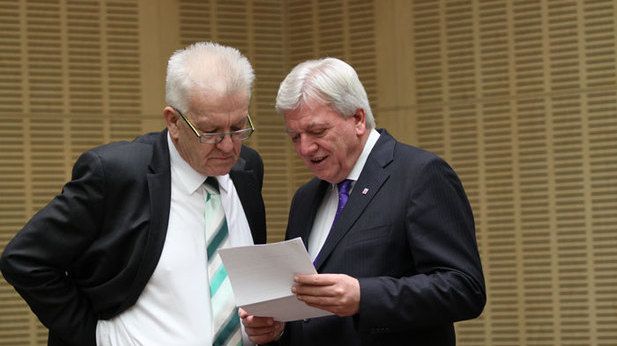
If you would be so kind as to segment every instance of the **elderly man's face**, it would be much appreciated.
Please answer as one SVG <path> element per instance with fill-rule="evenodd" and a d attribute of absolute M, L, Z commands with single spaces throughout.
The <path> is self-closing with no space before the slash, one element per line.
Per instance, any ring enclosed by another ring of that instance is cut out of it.
<path fill-rule="evenodd" d="M 358 109 L 354 115 L 345 119 L 328 105 L 313 103 L 311 108 L 304 106 L 292 111 L 284 112 L 287 133 L 291 138 L 297 153 L 306 165 L 318 178 L 333 183 L 337 183 L 347 178 L 361 152 L 366 141 L 364 134 L 366 133 L 365 115 L 363 109 Z"/>
<path fill-rule="evenodd" d="M 172 139 L 179 153 L 190 166 L 198 172 L 204 175 L 211 176 L 223 175 L 228 173 L 239 158 L 242 142 L 233 142 L 228 135 L 218 144 L 202 144 L 186 122 L 182 119 L 176 110 L 166 107 L 165 112 L 168 128 Z M 199 133 L 217 133 L 237 131 L 248 127 L 248 110 L 249 100 L 248 91 L 237 94 L 229 95 L 197 95 L 191 99 L 189 110 L 184 114 L 195 127 Z"/>

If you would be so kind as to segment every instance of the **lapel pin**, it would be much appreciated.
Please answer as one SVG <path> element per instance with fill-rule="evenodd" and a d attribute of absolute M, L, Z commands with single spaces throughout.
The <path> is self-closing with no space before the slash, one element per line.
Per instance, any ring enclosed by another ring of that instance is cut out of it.
<path fill-rule="evenodd" d="M 368 193 L 369 189 L 365 187 L 362 192 L 363 195 L 366 195 Z"/>

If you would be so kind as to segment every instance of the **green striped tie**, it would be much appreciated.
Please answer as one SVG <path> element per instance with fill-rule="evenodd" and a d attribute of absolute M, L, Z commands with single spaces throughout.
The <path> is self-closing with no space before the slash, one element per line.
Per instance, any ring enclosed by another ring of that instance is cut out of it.
<path fill-rule="evenodd" d="M 231 345 L 235 346 L 242 345 L 242 338 L 239 318 L 230 282 L 217 250 L 229 246 L 228 228 L 220 197 L 217 180 L 213 177 L 206 178 L 205 186 L 207 194 L 206 199 L 206 209 L 205 214 L 208 267 L 213 327 L 213 346 Z"/>

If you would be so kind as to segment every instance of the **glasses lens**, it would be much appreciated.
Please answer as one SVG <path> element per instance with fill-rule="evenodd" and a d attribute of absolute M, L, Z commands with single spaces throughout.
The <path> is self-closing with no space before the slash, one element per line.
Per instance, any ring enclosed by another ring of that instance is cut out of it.
<path fill-rule="evenodd" d="M 235 141 L 242 141 L 248 139 L 251 135 L 252 132 L 251 129 L 244 129 L 242 130 L 236 131 L 231 133 L 230 135 L 232 140 Z"/>
<path fill-rule="evenodd" d="M 202 133 L 200 137 L 200 143 L 205 144 L 217 144 L 223 141 L 224 137 L 227 135 L 229 135 L 232 141 L 237 142 L 247 140 L 251 135 L 253 131 L 250 127 L 246 129 L 244 129 L 228 133 Z"/>
<path fill-rule="evenodd" d="M 223 137 L 219 134 L 208 134 L 202 133 L 200 137 L 200 143 L 205 144 L 217 144 L 222 141 Z"/>

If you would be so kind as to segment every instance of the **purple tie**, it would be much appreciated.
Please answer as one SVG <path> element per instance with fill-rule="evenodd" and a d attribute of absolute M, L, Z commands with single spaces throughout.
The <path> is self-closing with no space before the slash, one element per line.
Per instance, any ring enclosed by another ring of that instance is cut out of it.
<path fill-rule="evenodd" d="M 332 230 L 337 219 L 343 208 L 347 202 L 349 197 L 349 190 L 351 186 L 352 180 L 347 179 L 337 184 L 338 188 L 338 194 L 339 194 L 337 210 L 332 224 L 330 230 Z M 319 257 L 319 253 L 313 263 L 315 266 Z"/>
<path fill-rule="evenodd" d="M 334 225 L 338 217 L 348 200 L 349 196 L 349 188 L 350 190 L 352 180 L 347 179 L 337 184 L 339 196 L 338 197 L 338 204 L 337 209 L 334 220 L 332 226 Z"/>

